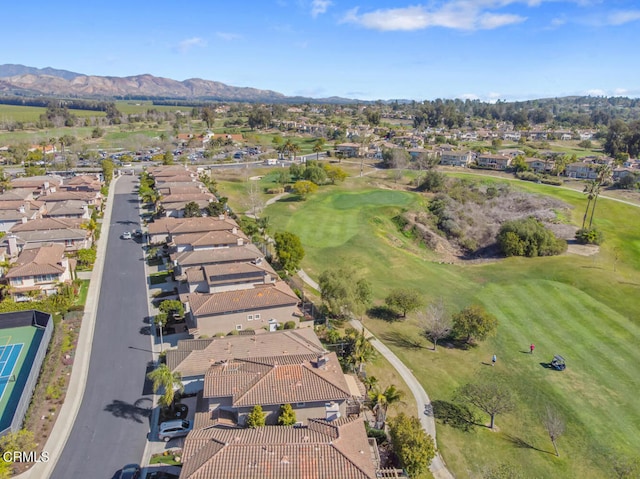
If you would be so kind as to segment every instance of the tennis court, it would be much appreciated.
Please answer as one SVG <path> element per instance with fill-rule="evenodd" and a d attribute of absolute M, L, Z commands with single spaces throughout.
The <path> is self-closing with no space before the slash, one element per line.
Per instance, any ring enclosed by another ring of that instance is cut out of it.
<path fill-rule="evenodd" d="M 0 399 L 1 399 L 9 382 L 11 381 L 15 381 L 15 376 L 14 371 L 21 353 L 23 347 L 23 343 L 10 344 L 6 343 L 0 346 Z M 4 343 L 5 339 L 0 337 L 0 343 Z"/>

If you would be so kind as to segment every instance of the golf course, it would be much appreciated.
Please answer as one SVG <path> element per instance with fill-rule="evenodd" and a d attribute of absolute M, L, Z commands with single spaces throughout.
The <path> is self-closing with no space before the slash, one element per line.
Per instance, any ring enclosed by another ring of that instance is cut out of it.
<path fill-rule="evenodd" d="M 350 264 L 373 285 L 374 305 L 381 305 L 389 291 L 395 288 L 413 288 L 421 291 L 426 305 L 442 298 L 449 316 L 472 304 L 479 304 L 499 319 L 497 334 L 469 349 L 443 341 L 436 351 L 424 335 L 419 313 L 409 314 L 405 320 L 389 321 L 365 317 L 365 325 L 403 360 L 418 378 L 433 401 L 453 402 L 456 389 L 471 381 L 504 382 L 515 395 L 515 410 L 496 416 L 496 429 L 488 429 L 489 417 L 477 409 L 477 424 L 468 431 L 438 422 L 438 447 L 450 471 L 458 478 L 486 477 L 490 469 L 503 465 L 517 477 L 547 478 L 566 477 L 601 478 L 616 477 L 616 465 L 635 458 L 640 448 L 640 367 L 640 317 L 638 313 L 640 286 L 640 208 L 600 197 L 593 223 L 604 233 L 605 241 L 592 255 L 567 253 L 556 257 L 492 259 L 465 263 L 444 261 L 413 237 L 400 231 L 392 219 L 405 210 L 424 207 L 428 198 L 388 179 L 384 171 L 362 178 L 351 178 L 341 185 L 322 187 L 304 202 L 288 195 L 267 208 L 262 215 L 269 217 L 270 231 L 291 231 L 300 237 L 306 253 L 301 267 L 315 280 L 327 268 Z M 511 186 L 535 194 L 552 195 L 573 207 L 565 220 L 579 227 L 587 200 L 581 192 L 524 182 L 511 182 Z M 541 418 L 546 408 L 554 409 L 567 426 L 557 441 L 558 457 Z M 567 370 L 557 371 L 548 367 L 555 354 L 566 358 Z M 498 357 L 494 368 L 490 365 L 493 353 Z M 535 343 L 535 353 L 530 353 L 529 344 Z"/>

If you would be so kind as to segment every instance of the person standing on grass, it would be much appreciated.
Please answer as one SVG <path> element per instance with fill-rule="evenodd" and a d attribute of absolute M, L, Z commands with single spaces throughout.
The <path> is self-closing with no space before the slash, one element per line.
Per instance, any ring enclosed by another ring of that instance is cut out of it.
<path fill-rule="evenodd" d="M 535 345 L 532 343 L 531 342 L 530 349 L 530 354 L 534 354 L 533 353 L 535 349 Z"/>
<path fill-rule="evenodd" d="M 495 366 L 495 364 L 497 360 L 497 358 L 495 354 L 493 354 L 492 359 L 492 366 Z"/>

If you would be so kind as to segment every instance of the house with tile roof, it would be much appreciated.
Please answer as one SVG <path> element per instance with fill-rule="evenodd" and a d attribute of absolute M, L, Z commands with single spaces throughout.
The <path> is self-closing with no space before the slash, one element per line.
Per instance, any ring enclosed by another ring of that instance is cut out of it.
<path fill-rule="evenodd" d="M 84 220 L 88 220 L 91 216 L 88 205 L 84 201 L 76 200 L 68 200 L 46 204 L 45 202 L 45 210 L 44 217 L 63 218 L 75 218 Z"/>
<path fill-rule="evenodd" d="M 171 252 L 175 252 L 179 253 L 184 251 L 213 249 L 220 248 L 229 248 L 241 246 L 250 243 L 248 237 L 240 230 L 233 227 L 231 231 L 225 230 L 178 234 L 174 233 L 170 234 L 168 245 Z"/>
<path fill-rule="evenodd" d="M 36 200 L 0 200 L 0 231 L 7 232 L 15 225 L 39 218 L 40 218 L 45 211 L 45 204 Z"/>
<path fill-rule="evenodd" d="M 264 257 L 261 251 L 254 245 L 249 243 L 231 248 L 223 248 L 200 250 L 190 250 L 171 254 L 170 258 L 173 264 L 175 274 L 179 275 L 184 273 L 188 269 L 193 267 L 220 264 L 226 264 L 240 262 L 247 262 L 256 261 Z"/>
<path fill-rule="evenodd" d="M 442 149 L 440 157 L 440 164 L 447 166 L 457 166 L 466 167 L 470 165 L 474 160 L 474 156 L 473 152 L 469 151 L 464 151 L 446 150 Z"/>
<path fill-rule="evenodd" d="M 70 283 L 73 275 L 74 261 L 67 258 L 64 254 L 64 246 L 59 244 L 52 244 L 35 248 L 23 249 L 3 278 L 8 282 L 10 295 L 16 300 L 29 299 L 28 293 L 35 291 L 47 294 L 55 294 L 59 283 Z"/>
<path fill-rule="evenodd" d="M 275 325 L 292 321 L 297 325 L 302 314 L 298 306 L 299 299 L 287 284 L 281 281 L 274 284 L 255 285 L 253 288 L 207 294 L 198 293 L 188 294 L 186 298 L 185 310 L 187 311 L 186 322 L 189 331 L 193 336 L 206 335 L 211 336 L 232 331 L 242 331 L 248 328 L 253 329 L 269 328 Z"/>
<path fill-rule="evenodd" d="M 99 175 L 93 174 L 87 174 L 85 175 L 78 175 L 65 180 L 63 184 L 57 188 L 61 190 L 72 191 L 99 192 L 104 184 L 100 179 Z"/>
<path fill-rule="evenodd" d="M 510 156 L 499 155 L 493 154 L 484 153 L 477 155 L 476 159 L 478 167 L 496 170 L 506 170 L 509 166 L 512 160 Z"/>
<path fill-rule="evenodd" d="M 187 269 L 183 276 L 186 281 L 189 293 L 215 293 L 243 289 L 252 288 L 256 285 L 275 284 L 278 278 L 277 273 L 266 260 L 259 258 L 251 262 L 242 262 L 213 265 L 204 265 Z"/>
<path fill-rule="evenodd" d="M 211 231 L 231 231 L 235 228 L 238 229 L 238 224 L 234 219 L 221 215 L 222 216 L 206 217 L 176 218 L 172 217 L 162 217 L 148 224 L 148 232 L 150 244 L 159 244 L 171 240 L 171 236 L 175 235 L 191 233 L 201 233 Z"/>
<path fill-rule="evenodd" d="M 158 204 L 164 209 L 164 215 L 168 217 L 174 217 L 179 218 L 184 217 L 184 209 L 187 203 L 195 202 L 199 207 L 201 214 L 206 214 L 206 209 L 209 204 L 213 202 L 217 202 L 217 198 L 212 193 L 206 192 L 200 192 L 198 193 L 170 194 L 162 197 Z M 157 184 L 156 187 L 160 188 Z"/>
<path fill-rule="evenodd" d="M 10 233 L 16 236 L 18 245 L 24 247 L 33 247 L 40 246 L 51 243 L 61 244 L 65 247 L 65 251 L 75 251 L 82 249 L 89 248 L 92 243 L 91 231 L 81 228 L 82 220 L 78 218 L 41 218 L 14 225 L 10 230 Z"/>
<path fill-rule="evenodd" d="M 270 332 L 260 329 L 248 334 L 200 339 L 191 339 L 179 340 L 175 349 L 166 350 L 166 364 L 174 372 L 180 372 L 186 393 L 201 391 L 204 386 L 204 377 L 211 365 L 235 359 L 244 359 L 253 357 L 288 356 L 321 356 L 325 351 L 314 331 L 310 327 L 292 330 L 282 330 Z"/>
<path fill-rule="evenodd" d="M 306 427 L 271 426 L 252 429 L 221 427 L 193 430 L 186 438 L 183 449 L 183 465 L 179 479 L 225 479 L 229 478 L 262 479 L 270 478 L 285 479 L 374 479 L 379 466 L 379 458 L 374 440 L 368 438 L 361 418 L 342 418 L 331 422 L 320 419 L 311 419 Z"/>
<path fill-rule="evenodd" d="M 275 425 L 279 415 L 280 405 L 291 404 L 296 414 L 297 421 L 305 424 L 310 419 L 319 417 L 331 420 L 346 416 L 347 402 L 353 396 L 335 352 L 319 354 L 276 356 L 254 358 L 234 359 L 210 366 L 204 377 L 203 399 L 207 400 L 209 417 L 212 421 L 221 416 L 230 417 L 236 424 L 245 425 L 247 417 L 255 405 L 260 405 L 265 413 L 266 424 Z"/>
<path fill-rule="evenodd" d="M 102 195 L 99 191 L 95 192 L 91 191 L 76 191 L 58 190 L 41 196 L 37 199 L 44 201 L 49 204 L 51 203 L 72 200 L 80 201 L 90 206 L 100 207 L 102 203 Z"/>

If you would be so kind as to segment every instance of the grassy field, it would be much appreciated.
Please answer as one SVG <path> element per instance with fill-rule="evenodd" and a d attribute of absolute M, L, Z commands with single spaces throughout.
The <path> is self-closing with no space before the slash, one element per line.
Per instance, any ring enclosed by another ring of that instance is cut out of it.
<path fill-rule="evenodd" d="M 37 107 L 14 105 L 10 105 L 0 104 L 0 121 L 11 121 L 28 123 L 33 122 L 37 122 L 42 114 L 46 112 L 46 108 L 42 107 Z M 96 117 L 102 117 L 106 116 L 106 112 L 97 111 L 69 109 L 69 112 L 79 118 Z"/>
<path fill-rule="evenodd" d="M 498 432 L 479 426 L 469 433 L 438 424 L 439 447 L 456 477 L 478 477 L 487 466 L 503 462 L 512 464 L 529 477 L 612 477 L 611 458 L 618 455 L 633 456 L 640 447 L 640 404 L 634 396 L 640 388 L 639 353 L 636 346 L 640 333 L 637 305 L 640 281 L 640 208 L 600 199 L 595 221 L 608 238 L 598 255 L 588 257 L 573 255 L 534 259 L 516 258 L 471 265 L 440 264 L 434 254 L 398 233 L 390 218 L 405 208 L 416 208 L 424 199 L 410 192 L 374 188 L 383 178 L 357 179 L 342 187 L 326 187 L 305 202 L 282 201 L 266 209 L 274 230 L 285 229 L 300 235 L 307 254 L 302 266 L 313 278 L 330 265 L 347 263 L 356 265 L 372 283 L 378 303 L 394 286 L 419 288 L 428 302 L 442 296 L 450 314 L 471 303 L 481 303 L 501 320 L 497 336 L 470 350 L 442 347 L 435 354 L 424 339 L 421 347 L 410 346 L 421 333 L 416 316 L 393 323 L 367 318 L 367 325 L 411 367 L 433 399 L 450 401 L 455 388 L 475 378 L 498 376 L 508 382 L 517 397 L 517 411 L 497 418 Z M 557 408 L 567 421 L 567 432 L 559 439 L 560 457 L 556 458 L 538 415 L 548 403 Z M 586 199 L 578 192 L 522 182 L 513 187 L 556 196 L 574 206 L 571 220 L 576 224 L 581 218 Z M 567 358 L 568 370 L 559 373 L 543 367 L 557 353 Z M 484 365 L 495 352 L 499 359 L 495 369 Z M 531 341 L 537 345 L 535 355 L 524 354 Z"/>

